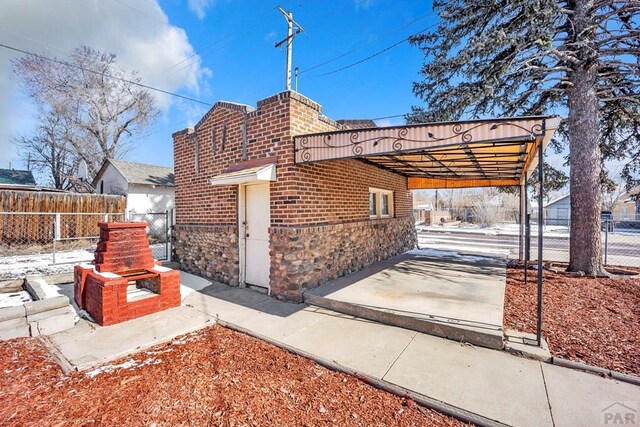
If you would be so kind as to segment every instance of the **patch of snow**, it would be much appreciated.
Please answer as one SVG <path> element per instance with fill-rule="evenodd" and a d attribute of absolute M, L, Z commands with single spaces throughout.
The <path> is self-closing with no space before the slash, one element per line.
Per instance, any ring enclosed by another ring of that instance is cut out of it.
<path fill-rule="evenodd" d="M 173 350 L 172 348 L 168 348 L 164 350 L 152 351 L 146 351 L 145 354 L 147 354 L 152 355 L 165 353 L 172 352 Z"/>
<path fill-rule="evenodd" d="M 452 258 L 459 259 L 463 261 L 471 262 L 478 261 L 486 261 L 488 256 L 495 255 L 502 255 L 504 254 L 495 253 L 485 256 L 480 256 L 461 253 L 457 251 L 426 248 L 427 249 L 415 249 L 408 252 L 408 254 L 414 255 L 425 256 L 435 258 L 446 258 L 450 259 Z"/>
<path fill-rule="evenodd" d="M 102 373 L 106 373 L 114 371 L 118 369 L 132 369 L 138 367 L 142 367 L 148 365 L 156 365 L 162 362 L 160 359 L 148 358 L 140 363 L 138 363 L 132 359 L 120 364 L 112 365 L 104 365 L 97 368 L 91 371 L 86 372 L 85 376 L 92 378 Z"/>
<path fill-rule="evenodd" d="M 458 242 L 452 241 L 453 242 L 433 241 L 419 238 L 418 243 L 421 250 L 434 250 L 440 252 L 452 251 L 459 254 L 460 252 L 464 253 L 468 252 L 481 255 L 490 256 L 509 256 L 513 250 L 513 252 L 517 251 L 517 246 L 502 244 L 492 244 L 488 245 L 481 242 L 475 244 L 472 242 L 463 241 Z"/>
<path fill-rule="evenodd" d="M 183 336 L 179 338 L 175 338 L 171 343 L 171 345 L 182 345 L 187 343 L 188 342 L 196 341 L 199 339 L 198 332 L 194 332 Z"/>
<path fill-rule="evenodd" d="M 509 223 L 511 224 L 499 224 L 492 227 L 481 227 L 476 224 L 461 224 L 458 226 L 428 226 L 416 227 L 418 231 L 422 231 L 427 232 L 431 231 L 444 233 L 449 232 L 463 233 L 495 236 L 499 235 L 508 236 L 518 236 L 520 231 L 519 224 Z M 568 237 L 569 233 L 569 228 L 565 226 L 543 225 L 543 233 L 545 237 Z M 531 233 L 537 235 L 537 225 L 531 224 Z"/>
<path fill-rule="evenodd" d="M 439 258 L 448 257 L 457 257 L 459 252 L 454 251 L 450 251 L 434 249 L 415 249 L 408 252 L 409 254 L 416 255 L 426 256 Z"/>
<path fill-rule="evenodd" d="M 40 280 L 40 286 L 44 293 L 46 299 L 51 298 L 57 297 L 62 295 L 59 291 L 59 287 L 48 284 L 45 280 Z"/>
<path fill-rule="evenodd" d="M 75 264 L 90 262 L 94 257 L 94 247 L 87 249 L 81 249 L 62 251 L 56 252 L 56 261 L 54 265 L 52 253 L 37 253 L 25 255 L 10 255 L 11 251 L 10 249 L 0 254 L 0 280 L 9 279 L 13 279 L 30 275 L 48 275 L 72 272 Z M 150 245 L 152 253 L 160 252 L 158 249 L 164 250 L 164 244 Z"/>
<path fill-rule="evenodd" d="M 4 372 L 6 374 L 13 372 L 17 372 L 25 370 L 29 367 L 27 366 L 22 366 L 24 367 L 17 368 L 13 370 L 9 369 L 5 369 Z"/>
<path fill-rule="evenodd" d="M 30 294 L 26 291 L 19 291 L 15 292 L 5 293 L 0 293 L 0 308 L 18 306 L 32 301 Z"/>
<path fill-rule="evenodd" d="M 53 264 L 52 253 L 39 254 L 6 256 L 0 256 L 0 279 L 5 279 L 23 277 L 27 275 L 46 275 L 64 273 L 73 271 L 74 262 L 84 261 L 92 258 L 92 254 L 84 250 L 74 250 L 56 254 L 56 264 Z"/>

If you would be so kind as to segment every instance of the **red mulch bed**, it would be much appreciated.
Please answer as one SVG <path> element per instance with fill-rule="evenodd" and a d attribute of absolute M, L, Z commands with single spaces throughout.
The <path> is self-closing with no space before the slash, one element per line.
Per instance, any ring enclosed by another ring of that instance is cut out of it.
<path fill-rule="evenodd" d="M 626 373 L 640 375 L 640 277 L 610 278 L 575 277 L 565 273 L 558 273 L 543 270 L 543 336 L 548 342 L 552 355 L 567 359 Z M 507 271 L 507 278 L 504 313 L 505 328 L 525 332 L 535 332 L 536 322 L 536 304 L 537 270 L 528 270 L 528 284 L 524 285 L 524 273 L 522 269 L 510 267 Z"/>
<path fill-rule="evenodd" d="M 374 388 L 353 377 L 328 370 L 307 359 L 297 356 L 264 342 L 219 326 L 215 326 L 111 363 L 115 365 L 133 361 L 138 365 L 104 371 L 92 377 L 77 371 L 65 377 L 40 342 L 34 339 L 22 339 L 0 342 L 0 426 L 40 425 L 168 425 L 279 425 L 325 425 L 408 426 L 427 425 L 460 426 L 459 421 L 419 406 L 409 399 L 401 398 Z"/>

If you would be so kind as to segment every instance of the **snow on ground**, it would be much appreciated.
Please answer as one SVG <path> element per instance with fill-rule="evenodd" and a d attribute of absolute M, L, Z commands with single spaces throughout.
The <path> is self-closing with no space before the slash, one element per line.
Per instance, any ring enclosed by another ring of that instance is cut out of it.
<path fill-rule="evenodd" d="M 0 254 L 0 280 L 13 279 L 30 275 L 48 275 L 72 272 L 75 264 L 92 261 L 94 257 L 93 247 L 90 249 L 80 249 L 56 252 L 55 265 L 53 262 L 53 257 L 51 253 L 34 254 L 24 255 L 10 255 L 10 251 L 6 256 Z M 153 255 L 164 254 L 164 243 L 151 245 Z"/>
<path fill-rule="evenodd" d="M 75 263 L 92 259 L 94 253 L 84 250 L 73 250 L 69 251 L 56 253 L 56 264 L 53 264 L 52 253 L 9 256 L 0 256 L 0 279 L 11 279 L 33 274 L 41 274 L 45 275 L 72 272 Z"/>
<path fill-rule="evenodd" d="M 481 227 L 475 224 L 461 224 L 456 226 L 442 226 L 438 225 L 430 226 L 417 226 L 417 231 L 451 232 L 486 235 L 519 236 L 519 224 L 501 224 L 490 227 Z M 569 229 L 565 226 L 544 225 L 543 228 L 543 233 L 545 237 L 555 237 L 568 238 L 569 234 Z M 531 225 L 531 234 L 536 236 L 538 229 L 536 225 Z"/>
<path fill-rule="evenodd" d="M 0 293 L 0 308 L 18 306 L 32 301 L 30 294 L 26 291 L 19 291 L 15 292 L 5 293 Z"/>
<path fill-rule="evenodd" d="M 109 372 L 119 369 L 131 369 L 148 365 L 155 365 L 161 363 L 161 360 L 157 359 L 151 357 L 146 359 L 142 362 L 138 363 L 131 359 L 127 361 L 120 364 L 112 365 L 104 365 L 92 370 L 85 373 L 85 376 L 92 378 L 102 373 Z"/>
<path fill-rule="evenodd" d="M 462 252 L 451 250 L 444 250 L 427 248 L 425 249 L 415 249 L 408 252 L 407 254 L 423 256 L 434 258 L 438 258 L 457 259 L 464 262 L 486 261 L 488 257 L 503 256 L 506 254 L 502 254 L 493 252 L 485 252 L 486 254 L 479 255 L 471 254 L 467 254 Z M 480 252 L 474 250 L 471 252 Z"/>

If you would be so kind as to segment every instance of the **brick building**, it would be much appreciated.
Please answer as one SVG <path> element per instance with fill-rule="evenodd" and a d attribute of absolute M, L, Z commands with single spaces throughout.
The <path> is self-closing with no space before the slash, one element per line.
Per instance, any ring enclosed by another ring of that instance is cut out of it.
<path fill-rule="evenodd" d="M 356 159 L 341 159 L 309 164 L 295 164 L 294 140 L 295 136 L 348 129 L 351 121 L 339 123 L 324 116 L 320 105 L 295 92 L 287 91 L 259 101 L 256 108 L 227 102 L 218 102 L 194 127 L 173 133 L 174 147 L 176 226 L 176 255 L 184 270 L 234 286 L 256 286 L 268 289 L 275 297 L 300 302 L 304 289 L 353 272 L 414 247 L 416 238 L 412 209 L 412 199 L 405 176 Z"/>

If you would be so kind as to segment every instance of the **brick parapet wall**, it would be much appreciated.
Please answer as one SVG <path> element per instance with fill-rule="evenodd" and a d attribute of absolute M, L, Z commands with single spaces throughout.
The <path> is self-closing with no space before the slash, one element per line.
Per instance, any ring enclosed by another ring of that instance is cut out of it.
<path fill-rule="evenodd" d="M 358 271 L 367 266 L 414 248 L 416 244 L 416 233 L 413 218 L 393 218 L 322 226 L 292 227 L 272 227 L 270 231 L 271 245 L 270 243 L 271 269 L 270 280 L 272 294 L 281 299 L 292 301 L 301 301 L 304 289 L 315 287 L 330 280 Z"/>
<path fill-rule="evenodd" d="M 193 129 L 174 133 L 174 160 L 176 191 L 176 221 L 179 232 L 176 241 L 176 255 L 187 271 L 233 285 L 237 285 L 239 274 L 237 224 L 238 186 L 212 186 L 208 180 L 214 176 L 221 174 L 231 165 L 242 161 L 242 139 L 241 124 L 246 123 L 247 139 L 247 160 L 262 159 L 270 156 L 276 159 L 277 180 L 270 184 L 271 226 L 290 228 L 352 224 L 371 230 L 379 221 L 369 219 L 368 196 L 370 187 L 394 191 L 394 214 L 397 221 L 389 220 L 389 224 L 412 222 L 412 201 L 406 178 L 358 160 L 345 160 L 299 165 L 294 164 L 293 136 L 344 129 L 342 125 L 324 116 L 320 105 L 294 92 L 282 92 L 258 102 L 255 110 L 237 104 L 217 103 Z M 348 225 L 361 239 L 371 239 L 371 231 L 359 233 L 355 225 Z M 221 148 L 223 124 L 226 128 L 225 148 Z M 216 153 L 213 152 L 212 133 L 215 126 Z M 323 230 L 339 235 L 342 228 Z M 196 140 L 198 147 L 198 167 L 195 154 Z M 300 294 L 300 287 L 296 283 L 295 295 Z M 360 247 L 368 247 L 368 243 L 362 240 Z M 366 259 L 384 259 L 377 255 Z M 380 246 L 388 245 L 382 239 Z M 209 229 L 196 226 L 215 227 Z"/>

